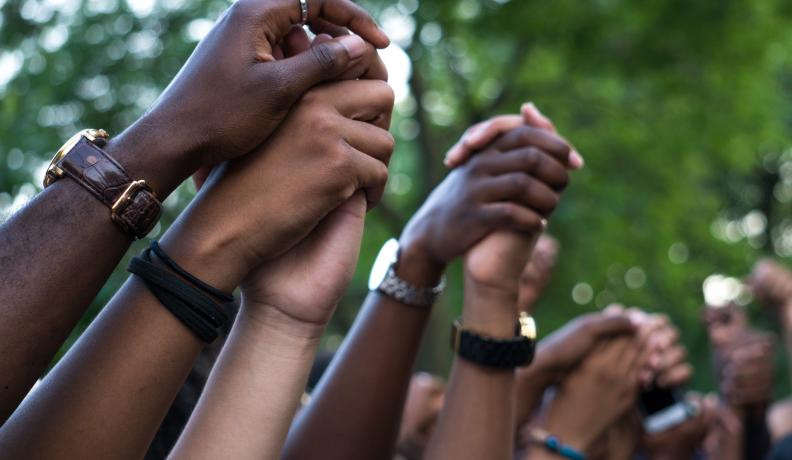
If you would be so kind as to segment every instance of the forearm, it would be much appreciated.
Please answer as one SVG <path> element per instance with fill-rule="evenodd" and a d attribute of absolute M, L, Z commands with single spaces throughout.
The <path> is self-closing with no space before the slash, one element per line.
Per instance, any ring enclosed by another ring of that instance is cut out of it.
<path fill-rule="evenodd" d="M 528 422 L 532 414 L 540 404 L 546 388 L 553 384 L 554 376 L 552 371 L 542 358 L 541 351 L 537 351 L 535 361 L 527 367 L 518 368 L 515 375 L 516 381 L 516 426 L 519 427 Z"/>
<path fill-rule="evenodd" d="M 456 357 L 452 369 L 443 409 L 426 451 L 426 458 L 439 459 L 512 459 L 514 447 L 514 395 L 515 379 L 514 370 L 489 369 Z M 462 321 L 465 328 L 493 337 L 514 337 L 515 307 L 508 308 L 509 304 L 516 306 L 516 296 L 481 296 L 466 287 L 465 304 Z"/>
<path fill-rule="evenodd" d="M 28 398 L 0 431 L 0 451 L 10 458 L 142 458 L 150 441 L 203 344 L 149 293 L 141 281 L 132 279 L 124 286 L 77 343 Z"/>
<path fill-rule="evenodd" d="M 310 404 L 302 411 L 289 435 L 282 458 L 299 459 L 320 456 L 325 459 L 384 458 L 392 456 L 398 433 L 403 406 L 422 336 L 430 315 L 429 310 L 400 303 L 377 292 L 369 294 L 354 325 L 312 397 Z M 413 260 L 408 255 L 400 260 L 397 274 L 403 279 L 418 286 L 432 286 L 438 282 L 442 268 L 428 265 L 420 256 Z"/>
<path fill-rule="evenodd" d="M 273 459 L 278 458 L 301 397 L 320 339 L 322 328 L 314 325 L 300 326 L 276 310 L 261 306 L 252 307 L 244 303 L 226 344 L 215 366 L 199 403 L 171 455 L 172 458 L 198 458 Z"/>
<path fill-rule="evenodd" d="M 111 222 L 109 209 L 87 191 L 70 179 L 61 179 L 50 186 L 0 227 L 0 290 L 3 294 L 3 301 L 0 305 L 0 383 L 0 425 L 8 417 L 44 370 L 121 258 L 133 240 Z M 163 152 L 172 147 L 161 145 L 159 150 L 142 143 L 142 139 L 128 140 L 131 135 L 110 142 L 105 150 L 123 165 L 131 177 L 144 179 L 153 185 L 160 199 L 164 199 L 190 172 L 191 165 L 180 165 Z"/>
<path fill-rule="evenodd" d="M 12 458 L 142 458 L 158 426 L 203 346 L 202 342 L 158 301 L 141 280 L 133 277 L 119 291 L 73 347 L 0 430 L 0 451 Z M 190 272 L 212 284 L 218 280 L 209 273 L 222 270 L 175 252 L 169 253 Z M 166 236 L 162 246 L 168 249 Z"/>

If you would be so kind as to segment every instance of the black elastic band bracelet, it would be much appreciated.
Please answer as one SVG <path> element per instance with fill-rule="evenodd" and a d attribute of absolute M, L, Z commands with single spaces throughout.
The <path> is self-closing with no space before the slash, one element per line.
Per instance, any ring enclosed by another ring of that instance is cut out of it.
<path fill-rule="evenodd" d="M 234 300 L 233 293 L 226 293 L 204 282 L 188 272 L 181 267 L 164 252 L 157 241 L 153 240 L 151 243 L 150 248 L 158 258 L 168 266 L 172 270 L 189 281 L 196 286 L 213 296 L 226 302 L 230 302 Z"/>
<path fill-rule="evenodd" d="M 171 273 L 151 263 L 150 255 L 146 249 L 141 257 L 134 258 L 130 263 L 130 271 L 136 274 L 140 271 L 144 272 L 146 281 L 156 285 L 190 304 L 198 314 L 206 318 L 213 327 L 219 327 L 228 321 L 228 315 L 209 297 Z"/>
<path fill-rule="evenodd" d="M 127 270 L 131 273 L 141 278 L 149 289 L 170 312 L 203 341 L 209 343 L 216 339 L 218 335 L 218 329 L 224 326 L 229 320 L 228 316 L 222 308 L 205 293 L 172 273 L 153 264 L 149 248 L 140 255 L 131 260 Z"/>

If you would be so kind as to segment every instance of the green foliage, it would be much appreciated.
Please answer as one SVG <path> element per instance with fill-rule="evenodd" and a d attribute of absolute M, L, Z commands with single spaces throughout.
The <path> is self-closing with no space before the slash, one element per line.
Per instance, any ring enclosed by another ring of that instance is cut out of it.
<path fill-rule="evenodd" d="M 576 174 L 562 204 L 552 219 L 551 230 L 563 244 L 561 263 L 537 316 L 541 331 L 549 331 L 575 315 L 618 301 L 668 313 L 681 329 L 698 371 L 695 386 L 709 389 L 707 342 L 700 324 L 701 281 L 713 271 L 741 276 L 761 254 L 792 255 L 792 224 L 786 204 L 792 199 L 792 158 L 784 153 L 790 144 L 787 97 L 789 93 L 792 7 L 782 0 L 641 1 L 611 0 L 541 2 L 537 0 L 402 0 L 397 3 L 381 0 L 368 2 L 413 62 L 410 94 L 398 103 L 393 130 L 399 142 L 385 205 L 371 214 L 358 272 L 328 335 L 328 345 L 337 341 L 350 324 L 366 291 L 365 276 L 381 243 L 398 232 L 429 190 L 443 177 L 442 154 L 470 124 L 497 113 L 516 112 L 522 101 L 533 100 L 586 157 L 586 169 Z M 110 0 L 0 1 L 0 211 L 9 210 L 34 194 L 49 154 L 73 132 L 83 127 L 103 127 L 118 133 L 147 108 L 190 53 L 196 35 L 228 5 L 223 1 L 168 0 L 156 3 Z M 420 358 L 421 367 L 442 372 L 448 362 L 447 325 L 462 300 L 457 266 L 451 271 L 449 293 L 437 311 L 434 327 Z M 111 278 L 78 328 L 83 330 L 125 277 L 121 268 Z M 163 227 L 168 225 L 193 194 L 186 185 L 169 199 Z M 744 217 L 753 211 L 754 220 L 766 225 L 750 226 Z"/>

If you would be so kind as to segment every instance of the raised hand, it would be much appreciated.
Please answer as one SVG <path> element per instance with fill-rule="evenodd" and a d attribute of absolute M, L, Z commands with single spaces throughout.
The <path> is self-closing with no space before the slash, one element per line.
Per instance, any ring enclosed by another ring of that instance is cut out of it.
<path fill-rule="evenodd" d="M 374 47 L 387 47 L 388 39 L 364 10 L 349 0 L 309 0 L 308 19 L 347 27 L 360 36 L 348 35 L 337 38 L 286 59 L 276 60 L 277 47 L 301 18 L 299 0 L 241 0 L 234 3 L 223 15 L 211 31 L 199 44 L 188 61 L 149 111 L 113 143 L 129 146 L 141 143 L 168 154 L 174 165 L 189 174 L 200 168 L 248 153 L 264 141 L 282 121 L 293 104 L 307 91 L 318 83 L 340 77 L 353 78 L 363 75 L 373 66 L 384 71 L 376 62 Z"/>
<path fill-rule="evenodd" d="M 626 317 L 636 326 L 638 339 L 642 350 L 642 367 L 639 374 L 639 379 L 642 385 L 646 387 L 656 384 L 661 387 L 669 387 L 683 385 L 692 377 L 693 368 L 687 361 L 687 350 L 680 342 L 680 335 L 678 329 L 672 324 L 667 316 L 662 314 L 650 314 L 634 307 L 625 310 L 621 305 L 615 304 L 608 307 L 604 312 L 608 315 L 618 315 Z"/>
<path fill-rule="evenodd" d="M 753 405 L 764 405 L 769 403 L 772 399 L 775 380 L 774 355 L 774 341 L 771 335 L 755 333 L 749 333 L 740 337 L 719 353 L 721 375 L 720 390 L 724 397 L 733 407 L 740 408 Z"/>
<path fill-rule="evenodd" d="M 249 274 L 242 285 L 244 308 L 254 311 L 250 314 L 277 315 L 283 326 L 320 332 L 329 320 L 337 304 L 350 281 L 356 267 L 363 230 L 366 207 L 365 196 L 359 191 L 327 216 L 309 236 L 286 253 L 273 260 L 266 262 Z"/>
<path fill-rule="evenodd" d="M 584 359 L 594 348 L 597 343 L 625 334 L 629 335 L 634 333 L 635 325 L 627 318 L 620 316 L 612 316 L 599 313 L 592 313 L 579 316 L 560 329 L 549 335 L 539 342 L 535 362 L 535 366 L 545 372 L 552 374 L 554 383 L 560 381 Z"/>
<path fill-rule="evenodd" d="M 563 190 L 568 181 L 568 174 L 563 164 L 552 156 L 530 147 L 547 139 L 547 134 L 537 130 L 525 130 L 522 136 L 494 143 L 488 150 L 476 156 L 469 162 L 452 171 L 432 193 L 419 210 L 410 220 L 402 234 L 400 241 L 405 255 L 415 255 L 442 269 L 451 261 L 460 256 L 493 230 L 508 228 L 520 231 L 535 231 L 542 228 L 542 219 L 554 209 L 558 201 L 558 191 Z M 557 138 L 552 139 L 558 141 L 557 147 L 563 149 L 564 144 Z"/>
<path fill-rule="evenodd" d="M 578 317 L 540 341 L 537 346 L 535 359 L 531 366 L 520 368 L 516 371 L 517 381 L 517 421 L 518 427 L 524 424 L 539 405 L 546 389 L 550 386 L 557 384 L 587 356 L 598 342 L 626 334 L 632 334 L 635 330 L 635 326 L 627 317 L 607 315 L 600 313 L 592 313 Z"/>
<path fill-rule="evenodd" d="M 190 259 L 198 258 L 204 262 L 192 263 L 211 280 L 227 289 L 233 288 L 250 270 L 282 254 L 308 235 L 321 220 L 360 189 L 364 189 L 370 204 L 378 201 L 387 178 L 387 164 L 394 147 L 393 137 L 384 129 L 368 122 L 373 119 L 381 126 L 388 127 L 393 101 L 393 92 L 386 83 L 377 80 L 340 81 L 313 89 L 300 100 L 276 134 L 257 152 L 216 168 L 175 229 L 179 237 L 163 238 L 163 244 L 174 258 L 190 265 Z"/>
<path fill-rule="evenodd" d="M 637 397 L 640 350 L 634 337 L 627 336 L 613 339 L 598 344 L 576 369 L 569 374 L 559 387 L 546 413 L 546 429 L 566 443 L 581 451 L 585 451 L 620 417 L 634 407 Z"/>

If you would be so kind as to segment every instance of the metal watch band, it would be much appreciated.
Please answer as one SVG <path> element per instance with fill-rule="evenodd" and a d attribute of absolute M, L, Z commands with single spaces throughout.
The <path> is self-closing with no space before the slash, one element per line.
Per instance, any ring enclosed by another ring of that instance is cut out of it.
<path fill-rule="evenodd" d="M 402 303 L 414 306 L 427 308 L 431 307 L 442 293 L 445 287 L 445 278 L 443 277 L 437 286 L 430 288 L 425 288 L 417 287 L 399 278 L 396 274 L 392 264 L 384 279 L 376 290 Z"/>
<path fill-rule="evenodd" d="M 529 365 L 534 359 L 536 340 L 523 335 L 517 335 L 512 338 L 496 338 L 485 336 L 463 328 L 460 321 L 456 320 L 452 325 L 451 346 L 458 356 L 468 361 L 484 366 L 502 369 L 510 369 Z M 517 328 L 521 327 L 518 322 Z"/>
<path fill-rule="evenodd" d="M 162 206 L 150 188 L 142 180 L 134 181 L 129 178 L 122 166 L 89 140 L 83 137 L 62 157 L 55 162 L 56 166 L 90 192 L 111 209 L 111 218 L 122 230 L 136 238 L 143 238 L 154 226 L 162 213 Z"/>

